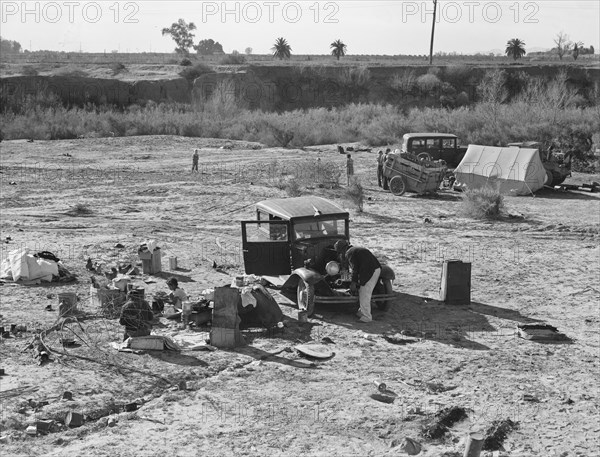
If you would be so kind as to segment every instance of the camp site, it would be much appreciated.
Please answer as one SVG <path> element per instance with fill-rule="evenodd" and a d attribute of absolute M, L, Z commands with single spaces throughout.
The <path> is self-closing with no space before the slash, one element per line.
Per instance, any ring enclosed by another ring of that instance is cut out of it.
<path fill-rule="evenodd" d="M 463 213 L 463 192 L 441 186 L 435 194 L 406 193 L 399 197 L 377 186 L 377 150 L 355 152 L 364 146 L 349 143 L 365 193 L 362 211 L 346 193 L 346 185 L 333 183 L 343 172 L 346 159 L 333 145 L 299 150 L 264 148 L 241 142 L 162 137 L 103 140 L 64 140 L 51 156 L 42 154 L 50 142 L 3 141 L 3 170 L 12 170 L 15 186 L 3 180 L 2 378 L 3 448 L 16 455 L 25 443 L 45 455 L 95 455 L 108 445 L 124 456 L 132 446 L 138 455 L 150 455 L 166 441 L 182 455 L 194 454 L 199 447 L 208 446 L 219 454 L 235 454 L 245 449 L 286 454 L 377 454 L 417 446 L 425 456 L 462 454 L 474 430 L 488 441 L 482 455 L 537 455 L 543 441 L 560 450 L 582 445 L 593 431 L 594 381 L 597 369 L 598 223 L 589 217 L 598 208 L 598 194 L 585 190 L 537 189 L 533 179 L 506 184 L 503 213 L 496 219 L 476 219 Z M 337 257 L 331 248 L 339 238 L 369 249 L 389 271 L 391 291 L 382 286 L 382 301 L 372 303 L 372 322 L 362 323 L 355 316 L 360 303 L 330 264 Z M 486 153 L 500 181 L 499 164 L 514 163 L 518 154 L 535 159 L 529 151 L 470 145 L 466 154 L 472 178 L 456 167 L 457 183 L 479 182 L 485 178 L 476 162 Z M 139 293 L 154 311 L 150 336 L 124 339 L 119 314 L 127 300 Z M 188 298 L 178 309 L 170 303 L 167 281 L 174 277 Z M 304 195 L 294 198 L 275 181 L 289 179 L 301 175 Z M 58 175 L 52 161 L 72 154 L 71 168 Z M 188 171 L 192 150 L 200 148 L 199 173 Z M 573 173 L 571 180 L 589 181 L 590 175 Z M 304 281 L 313 275 L 320 279 L 310 284 L 310 295 Z M 291 287 L 280 287 L 298 272 Z M 345 436 L 344 452 L 339 446 L 339 435 Z M 22 166 L 37 160 L 41 167 Z"/>
<path fill-rule="evenodd" d="M 600 34 L 600 1 L 543 0 L 507 2 L 429 1 L 201 2 L 58 2 L 0 1 L 0 457 L 332 457 L 600 457 Z"/>

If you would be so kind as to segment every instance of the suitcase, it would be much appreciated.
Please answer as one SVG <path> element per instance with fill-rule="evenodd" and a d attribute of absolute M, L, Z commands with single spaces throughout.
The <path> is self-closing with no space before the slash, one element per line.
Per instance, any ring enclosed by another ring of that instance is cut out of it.
<path fill-rule="evenodd" d="M 440 300 L 448 304 L 457 305 L 466 305 L 470 304 L 471 274 L 471 263 L 458 260 L 446 260 L 443 265 L 440 289 Z"/>

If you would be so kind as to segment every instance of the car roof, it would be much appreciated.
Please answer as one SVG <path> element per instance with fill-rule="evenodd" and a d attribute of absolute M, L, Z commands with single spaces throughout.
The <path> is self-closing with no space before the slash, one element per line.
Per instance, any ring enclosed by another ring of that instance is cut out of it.
<path fill-rule="evenodd" d="M 526 141 L 524 142 L 520 142 L 508 143 L 507 147 L 508 146 L 510 147 L 531 148 L 538 149 L 541 144 L 540 142 L 534 141 Z"/>
<path fill-rule="evenodd" d="M 303 197 L 272 199 L 261 201 L 256 204 L 257 209 L 282 218 L 282 219 L 305 218 L 314 218 L 317 210 L 320 212 L 319 216 L 339 216 L 345 218 L 349 217 L 349 213 L 344 210 L 332 202 L 320 197 L 308 196 Z"/>
<path fill-rule="evenodd" d="M 435 138 L 458 138 L 456 135 L 447 133 L 430 133 L 424 132 L 426 133 L 407 133 L 403 135 L 403 138 L 406 139 L 422 137 Z"/>

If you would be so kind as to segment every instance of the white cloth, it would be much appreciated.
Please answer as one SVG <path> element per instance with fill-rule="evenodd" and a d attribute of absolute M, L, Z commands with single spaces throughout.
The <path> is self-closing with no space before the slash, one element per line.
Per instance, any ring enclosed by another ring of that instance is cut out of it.
<path fill-rule="evenodd" d="M 252 292 L 253 288 L 251 287 L 245 287 L 241 289 L 241 297 L 242 305 L 244 308 L 248 306 L 252 306 L 252 307 L 256 308 L 257 304 L 257 299 L 253 296 Z"/>
<path fill-rule="evenodd" d="M 158 246 L 158 242 L 155 240 L 149 240 L 145 242 L 147 249 L 152 253 Z"/>
<path fill-rule="evenodd" d="M 376 268 L 372 276 L 367 282 L 367 283 L 359 288 L 359 292 L 360 312 L 364 317 L 370 321 L 372 320 L 371 307 L 371 301 L 372 293 L 379 278 L 381 272 L 381 268 Z"/>

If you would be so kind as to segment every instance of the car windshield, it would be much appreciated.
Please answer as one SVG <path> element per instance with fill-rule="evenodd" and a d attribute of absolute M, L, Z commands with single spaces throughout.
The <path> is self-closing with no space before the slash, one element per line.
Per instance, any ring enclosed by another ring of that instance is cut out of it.
<path fill-rule="evenodd" d="M 294 224 L 293 228 L 295 239 L 299 239 L 318 238 L 334 236 L 343 236 L 347 237 L 345 219 L 335 219 L 333 220 L 321 220 L 305 222 L 298 222 Z"/>

